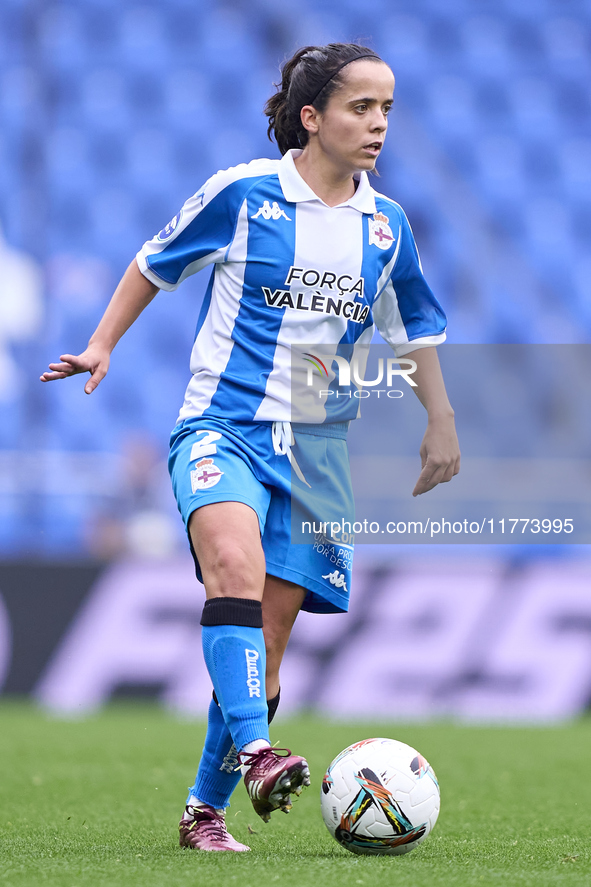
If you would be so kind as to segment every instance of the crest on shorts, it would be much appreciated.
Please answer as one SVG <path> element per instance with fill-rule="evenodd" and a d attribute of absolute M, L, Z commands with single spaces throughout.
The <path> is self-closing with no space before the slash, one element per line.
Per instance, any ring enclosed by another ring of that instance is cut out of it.
<path fill-rule="evenodd" d="M 190 472 L 192 491 L 194 493 L 198 491 L 210 488 L 216 485 L 219 481 L 224 473 L 215 464 L 213 459 L 205 458 L 196 463 L 195 469 Z"/>
<path fill-rule="evenodd" d="M 369 243 L 375 245 L 383 250 L 389 249 L 393 244 L 395 239 L 389 226 L 389 218 L 381 212 L 376 212 L 371 219 L 368 220 L 369 234 Z"/>

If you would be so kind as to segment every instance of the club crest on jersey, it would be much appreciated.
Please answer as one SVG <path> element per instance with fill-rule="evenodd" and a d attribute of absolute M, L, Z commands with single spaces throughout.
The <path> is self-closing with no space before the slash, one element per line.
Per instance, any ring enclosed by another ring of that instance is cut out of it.
<path fill-rule="evenodd" d="M 174 233 L 181 219 L 182 215 L 182 210 L 158 233 L 157 238 L 160 241 L 165 241 L 171 237 Z"/>
<path fill-rule="evenodd" d="M 265 200 L 262 206 L 258 208 L 257 212 L 250 217 L 254 219 L 261 216 L 266 220 L 272 219 L 273 220 L 277 220 L 283 217 L 283 218 L 291 222 L 291 219 L 279 205 L 275 200 L 271 205 L 268 200 Z"/>
<path fill-rule="evenodd" d="M 195 469 L 190 472 L 192 491 L 194 493 L 198 491 L 210 488 L 216 485 L 219 481 L 224 473 L 215 464 L 213 459 L 205 458 L 196 463 Z"/>
<path fill-rule="evenodd" d="M 374 214 L 373 218 L 368 220 L 369 234 L 369 243 L 374 245 L 383 250 L 389 249 L 393 244 L 395 239 L 389 226 L 389 218 L 382 213 L 378 212 Z"/>

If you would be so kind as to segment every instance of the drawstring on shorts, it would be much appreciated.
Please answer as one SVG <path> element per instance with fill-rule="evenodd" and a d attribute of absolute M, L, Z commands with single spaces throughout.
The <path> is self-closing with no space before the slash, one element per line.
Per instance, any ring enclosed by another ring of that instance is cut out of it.
<path fill-rule="evenodd" d="M 311 488 L 311 486 L 306 480 L 291 449 L 295 444 L 295 440 L 290 421 L 274 421 L 272 427 L 272 438 L 275 455 L 287 455 L 289 461 L 298 478 L 307 486 Z"/>

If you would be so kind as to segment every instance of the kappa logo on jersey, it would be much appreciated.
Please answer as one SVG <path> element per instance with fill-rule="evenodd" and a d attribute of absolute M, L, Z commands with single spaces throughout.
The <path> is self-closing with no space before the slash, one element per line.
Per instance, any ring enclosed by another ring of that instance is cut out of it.
<path fill-rule="evenodd" d="M 170 238 L 174 233 L 181 219 L 182 215 L 182 210 L 157 234 L 157 239 L 162 242 Z"/>
<path fill-rule="evenodd" d="M 343 588 L 348 591 L 344 574 L 338 572 L 338 570 L 334 570 L 334 571 L 326 575 L 321 576 L 324 579 L 328 579 L 331 584 L 338 588 Z"/>
<path fill-rule="evenodd" d="M 192 491 L 194 493 L 198 490 L 202 490 L 210 488 L 216 485 L 219 481 L 224 473 L 216 466 L 213 459 L 205 458 L 196 463 L 195 469 L 190 472 Z"/>
<path fill-rule="evenodd" d="M 389 249 L 393 244 L 395 239 L 388 224 L 389 218 L 385 215 L 379 212 L 374 214 L 373 219 L 368 219 L 369 233 L 369 243 L 374 245 L 383 250 Z"/>
<path fill-rule="evenodd" d="M 269 200 L 265 200 L 262 206 L 258 209 L 257 213 L 251 216 L 254 220 L 260 216 L 267 220 L 271 219 L 276 220 L 280 219 L 282 217 L 290 222 L 291 220 L 275 200 L 270 206 Z"/>

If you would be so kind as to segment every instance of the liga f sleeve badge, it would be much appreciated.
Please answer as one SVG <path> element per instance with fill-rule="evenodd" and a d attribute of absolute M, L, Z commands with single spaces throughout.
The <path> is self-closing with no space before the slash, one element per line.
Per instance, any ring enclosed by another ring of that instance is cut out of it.
<path fill-rule="evenodd" d="M 369 241 L 370 245 L 374 245 L 383 250 L 389 249 L 393 244 L 395 239 L 389 226 L 389 218 L 381 212 L 376 212 L 372 218 L 368 220 L 369 234 Z"/>

